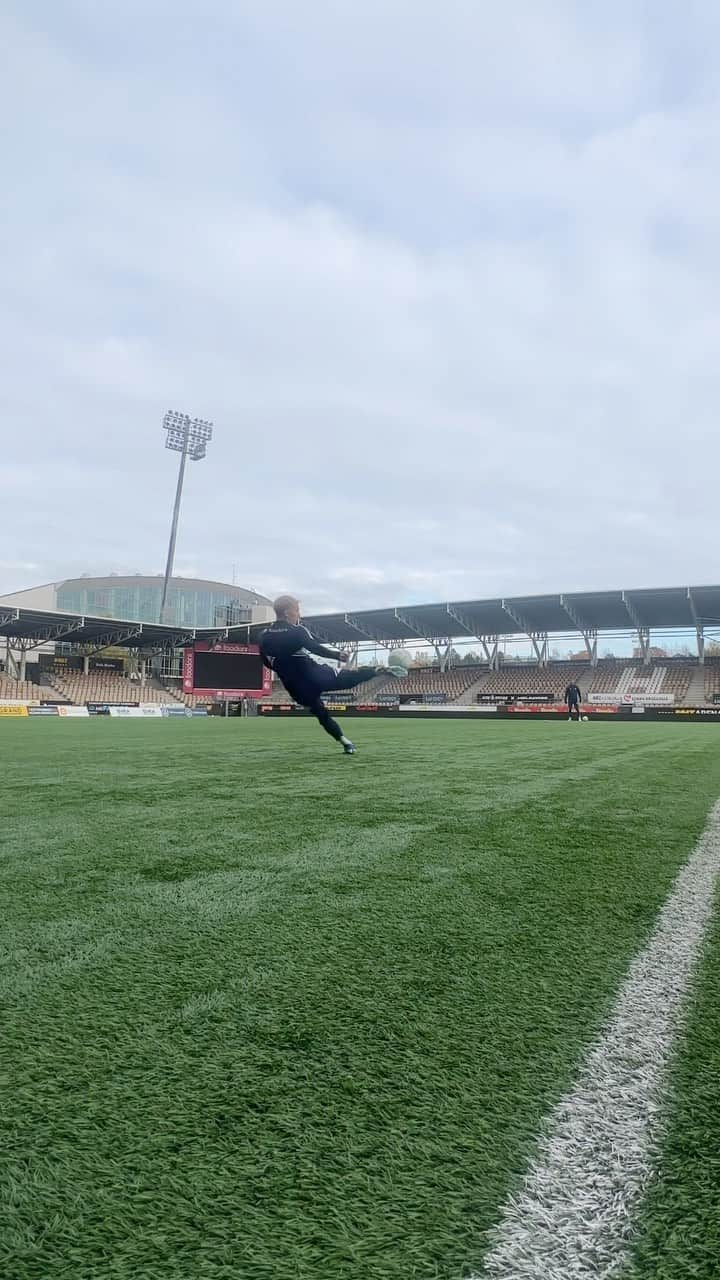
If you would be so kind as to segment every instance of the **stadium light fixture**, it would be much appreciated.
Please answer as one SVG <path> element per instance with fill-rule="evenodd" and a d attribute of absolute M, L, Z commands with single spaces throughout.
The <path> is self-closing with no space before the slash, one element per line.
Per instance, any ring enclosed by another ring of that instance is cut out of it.
<path fill-rule="evenodd" d="M 189 456 L 191 461 L 198 461 L 206 456 L 207 448 L 213 434 L 213 426 L 211 422 L 199 419 L 192 419 L 187 415 L 169 409 L 163 420 L 163 427 L 166 432 L 166 448 L 181 455 L 171 528 L 169 547 L 160 608 L 160 622 L 166 622 L 167 599 L 174 563 L 175 549 L 186 462 Z"/>

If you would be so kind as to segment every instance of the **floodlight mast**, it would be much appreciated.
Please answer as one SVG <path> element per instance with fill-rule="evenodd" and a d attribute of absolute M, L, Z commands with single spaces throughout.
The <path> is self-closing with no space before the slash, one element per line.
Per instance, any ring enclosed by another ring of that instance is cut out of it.
<path fill-rule="evenodd" d="M 175 550 L 179 517 L 187 457 L 192 461 L 198 461 L 205 457 L 208 443 L 212 439 L 213 423 L 199 419 L 191 419 L 188 415 L 173 411 L 168 411 L 163 420 L 163 427 L 167 433 L 165 448 L 181 454 L 173 513 L 168 554 L 161 601 L 159 622 L 164 623 L 173 621 L 167 617 L 167 598 L 174 565 Z"/>

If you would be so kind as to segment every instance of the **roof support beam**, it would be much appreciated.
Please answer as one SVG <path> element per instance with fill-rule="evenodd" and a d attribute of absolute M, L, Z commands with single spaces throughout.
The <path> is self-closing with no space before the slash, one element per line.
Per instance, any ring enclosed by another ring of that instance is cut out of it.
<path fill-rule="evenodd" d="M 590 626 L 581 618 L 575 609 L 573 603 L 561 594 L 559 598 L 561 607 L 573 624 L 582 635 L 592 668 L 597 666 L 597 629 Z"/>
<path fill-rule="evenodd" d="M 448 648 L 451 644 L 451 637 L 448 633 L 434 634 L 428 634 L 427 629 L 423 628 L 422 623 L 417 620 L 416 616 L 406 610 L 393 609 L 396 619 L 413 632 L 414 636 L 437 649 L 441 646 Z"/>
<path fill-rule="evenodd" d="M 96 637 L 91 641 L 82 645 L 83 652 L 88 655 L 100 652 L 128 640 L 142 635 L 143 625 L 139 623 L 134 626 L 119 627 Z"/>
<path fill-rule="evenodd" d="M 440 671 L 444 673 L 448 670 L 448 662 L 452 647 L 451 641 L 449 639 L 444 642 L 444 649 L 443 642 L 439 640 L 431 642 L 435 651 L 439 666 Z"/>
<path fill-rule="evenodd" d="M 501 607 L 518 629 L 528 635 L 529 635 L 532 629 L 529 624 L 508 600 L 503 599 L 501 602 Z"/>
<path fill-rule="evenodd" d="M 499 670 L 499 636 L 495 635 L 493 636 L 481 636 L 477 637 L 482 647 L 491 670 Z"/>
<path fill-rule="evenodd" d="M 5 672 L 11 677 L 18 678 L 18 665 L 16 657 L 10 647 L 10 642 L 8 638 L 5 647 Z"/>
<path fill-rule="evenodd" d="M 196 639 L 196 630 L 181 632 L 175 633 L 163 638 L 160 644 L 159 652 L 173 652 L 177 649 L 186 647 L 195 643 Z M 157 644 L 157 640 L 153 643 Z"/>
<path fill-rule="evenodd" d="M 465 631 L 473 638 L 477 638 L 477 629 L 472 623 L 469 618 L 465 615 L 455 606 L 447 603 L 445 607 L 449 616 Z"/>
<path fill-rule="evenodd" d="M 395 618 L 412 632 L 413 635 L 421 639 L 432 642 L 426 631 L 408 611 L 397 608 L 393 610 Z"/>
<path fill-rule="evenodd" d="M 531 641 L 539 666 L 546 666 L 548 661 L 548 633 L 535 630 L 528 623 L 507 600 L 502 600 L 502 607 L 504 611 L 520 630 L 526 634 Z"/>
<path fill-rule="evenodd" d="M 48 626 L 34 631 L 32 638 L 23 638 L 12 642 L 14 647 L 19 649 L 24 653 L 31 651 L 47 643 L 56 642 L 67 638 L 69 642 L 78 629 L 78 620 L 74 620 L 72 624 L 60 623 Z M 81 627 L 85 622 L 85 618 L 79 619 Z"/>
<path fill-rule="evenodd" d="M 344 618 L 347 625 L 354 628 L 359 634 L 365 638 L 389 648 L 397 647 L 401 643 L 376 629 L 372 631 L 355 615 L 345 613 Z"/>
<path fill-rule="evenodd" d="M 687 588 L 687 598 L 691 614 L 696 630 L 697 644 L 699 664 L 704 666 L 705 658 L 705 645 L 704 626 L 697 612 L 691 589 Z"/>
<path fill-rule="evenodd" d="M 642 621 L 635 607 L 628 597 L 625 591 L 621 591 L 621 597 L 624 605 L 630 619 L 637 633 L 644 665 L 650 665 L 650 629 Z"/>
<path fill-rule="evenodd" d="M 490 635 L 481 635 L 471 619 L 455 605 L 447 603 L 445 607 L 448 614 L 467 634 L 480 643 L 491 670 L 499 670 L 499 641 L 500 637 L 496 634 Z"/>
<path fill-rule="evenodd" d="M 0 630 L 5 623 L 12 621 L 18 621 L 20 617 L 20 609 L 16 609 L 10 611 L 0 612 Z"/>

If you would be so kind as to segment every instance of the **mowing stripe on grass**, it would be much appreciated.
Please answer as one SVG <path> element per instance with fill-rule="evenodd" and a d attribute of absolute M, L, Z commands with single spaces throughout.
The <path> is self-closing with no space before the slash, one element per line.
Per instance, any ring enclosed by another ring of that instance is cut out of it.
<path fill-rule="evenodd" d="M 651 1178 L 660 1137 L 661 1111 L 670 1061 L 698 955 L 712 913 L 714 897 L 720 875 L 720 801 L 711 812 L 707 828 L 675 882 L 647 945 L 632 963 L 609 1022 L 587 1056 L 574 1087 L 551 1112 L 536 1160 L 517 1195 L 508 1200 L 479 1275 L 507 1280 L 593 1280 L 617 1275 L 626 1261 L 640 1203 Z"/>

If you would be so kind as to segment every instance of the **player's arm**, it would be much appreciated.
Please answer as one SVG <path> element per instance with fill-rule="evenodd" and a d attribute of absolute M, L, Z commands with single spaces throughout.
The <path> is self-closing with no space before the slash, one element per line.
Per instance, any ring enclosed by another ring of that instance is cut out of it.
<path fill-rule="evenodd" d="M 324 646 L 315 639 L 306 627 L 298 627 L 297 631 L 301 633 L 302 637 L 297 648 L 304 648 L 316 655 L 337 662 L 343 662 L 347 661 L 347 654 Z"/>
<path fill-rule="evenodd" d="M 262 632 L 259 638 L 259 650 L 263 666 L 271 670 L 273 669 L 273 658 L 266 652 L 265 645 L 265 639 L 267 632 Z"/>

